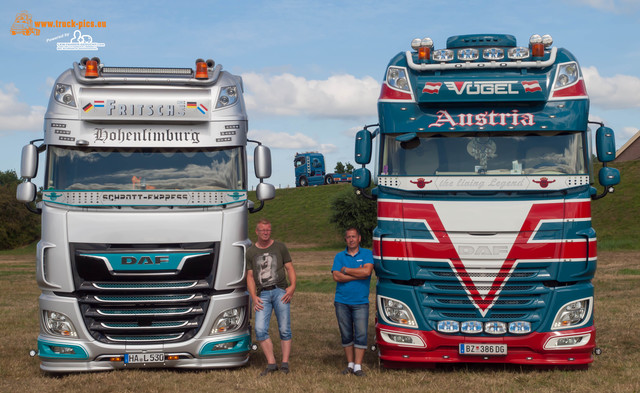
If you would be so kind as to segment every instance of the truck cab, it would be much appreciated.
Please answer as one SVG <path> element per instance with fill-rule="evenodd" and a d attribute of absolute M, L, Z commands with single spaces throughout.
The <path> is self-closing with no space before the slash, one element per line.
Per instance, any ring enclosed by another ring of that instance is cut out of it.
<path fill-rule="evenodd" d="M 374 254 L 376 277 L 376 339 L 382 364 L 388 367 L 431 366 L 440 363 L 510 363 L 528 365 L 559 365 L 581 368 L 592 362 L 595 341 L 593 277 L 596 269 L 596 233 L 591 224 L 591 201 L 607 195 L 620 180 L 619 172 L 605 165 L 616 157 L 613 130 L 589 120 L 589 99 L 578 62 L 567 49 L 554 47 L 550 36 L 533 35 L 526 45 L 518 45 L 515 36 L 504 34 L 477 34 L 450 37 L 443 48 L 437 50 L 431 38 L 412 40 L 412 49 L 394 56 L 386 69 L 378 104 L 379 124 L 365 128 L 356 135 L 356 162 L 363 166 L 355 171 L 353 184 L 361 194 L 377 200 L 378 223 L 374 233 Z M 597 158 L 603 165 L 597 176 L 605 189 L 601 194 L 594 186 L 591 126 L 596 126 Z M 371 181 L 371 172 L 364 167 L 371 159 L 375 139 L 378 160 L 374 163 L 376 187 L 370 196 L 364 191 Z"/>

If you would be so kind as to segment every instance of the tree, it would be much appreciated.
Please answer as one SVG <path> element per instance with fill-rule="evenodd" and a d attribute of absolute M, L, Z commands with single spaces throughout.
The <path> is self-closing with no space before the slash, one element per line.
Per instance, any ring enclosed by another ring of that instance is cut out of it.
<path fill-rule="evenodd" d="M 340 174 L 344 174 L 345 172 L 345 167 L 343 163 L 339 161 L 336 165 L 335 168 L 335 173 Z"/>
<path fill-rule="evenodd" d="M 16 190 L 20 180 L 13 169 L 6 171 L 0 171 L 0 250 L 11 249 L 27 245 L 32 242 L 38 239 L 40 235 L 40 217 L 28 211 L 25 206 L 16 200 Z"/>
<path fill-rule="evenodd" d="M 345 173 L 349 173 L 349 174 L 353 173 L 354 169 L 355 169 L 353 165 L 351 163 L 347 162 L 345 166 Z"/>
<path fill-rule="evenodd" d="M 350 186 L 343 191 L 337 194 L 331 202 L 332 214 L 330 218 L 330 222 L 334 223 L 338 232 L 342 235 L 349 227 L 354 227 L 358 229 L 362 237 L 361 245 L 370 249 L 373 243 L 373 231 L 377 225 L 376 206 L 376 202 L 356 195 Z"/>

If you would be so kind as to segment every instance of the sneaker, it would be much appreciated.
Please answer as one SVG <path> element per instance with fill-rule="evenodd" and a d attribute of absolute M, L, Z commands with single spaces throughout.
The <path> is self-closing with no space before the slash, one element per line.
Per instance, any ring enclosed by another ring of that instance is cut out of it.
<path fill-rule="evenodd" d="M 342 371 L 342 375 L 346 375 L 351 374 L 355 371 L 352 370 L 354 369 L 350 367 L 347 367 Z"/>
<path fill-rule="evenodd" d="M 362 370 L 358 370 L 352 373 L 355 374 L 353 375 L 360 377 L 364 377 L 366 375 L 364 371 Z"/>
<path fill-rule="evenodd" d="M 278 369 L 277 365 L 268 365 L 260 374 L 260 376 L 265 376 L 271 373 L 273 373 L 277 371 Z"/>
<path fill-rule="evenodd" d="M 290 371 L 288 363 L 282 363 L 280 369 L 280 371 L 284 373 L 284 374 L 288 374 Z"/>

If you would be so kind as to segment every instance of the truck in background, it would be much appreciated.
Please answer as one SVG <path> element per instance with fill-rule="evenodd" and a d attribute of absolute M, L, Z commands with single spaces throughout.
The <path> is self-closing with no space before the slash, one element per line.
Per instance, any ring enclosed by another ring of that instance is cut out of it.
<path fill-rule="evenodd" d="M 325 162 L 323 154 L 316 152 L 306 152 L 304 153 L 296 153 L 294 160 L 294 165 L 295 181 L 296 187 L 303 187 L 317 185 L 351 182 L 353 176 L 349 173 L 340 174 L 336 173 L 325 173 Z"/>
<path fill-rule="evenodd" d="M 597 159 L 604 164 L 597 175 L 605 190 L 600 195 L 594 187 L 588 95 L 578 62 L 567 49 L 554 47 L 550 36 L 533 35 L 527 46 L 517 46 L 515 36 L 500 34 L 454 36 L 448 39 L 446 48 L 435 50 L 431 38 L 413 40 L 412 51 L 398 53 L 387 66 L 378 103 L 379 123 L 356 134 L 356 162 L 363 166 L 355 171 L 353 184 L 360 194 L 376 199 L 378 220 L 374 235 L 374 254 L 376 277 L 376 341 L 381 362 L 385 367 L 430 366 L 440 363 L 505 363 L 586 368 L 597 352 L 594 319 L 594 291 L 592 281 L 596 268 L 596 233 L 591 224 L 591 201 L 603 197 L 621 180 L 618 170 L 605 165 L 615 158 L 614 132 L 600 123 L 595 135 Z M 370 195 L 364 194 L 372 175 L 365 167 L 370 161 L 376 137 L 375 188 Z"/>
<path fill-rule="evenodd" d="M 16 197 L 42 216 L 42 236 L 37 248 L 36 278 L 41 291 L 39 302 L 41 330 L 37 341 L 42 370 L 50 372 L 94 371 L 141 367 L 208 368 L 241 366 L 247 362 L 251 344 L 249 300 L 245 283 L 245 250 L 250 244 L 247 227 L 248 213 L 260 210 L 265 200 L 275 197 L 275 187 L 262 181 L 271 175 L 270 150 L 259 143 L 254 152 L 255 173 L 260 182 L 256 190 L 261 204 L 257 209 L 247 197 L 247 122 L 241 78 L 224 71 L 212 61 L 197 60 L 194 68 L 109 67 L 86 57 L 56 78 L 45 117 L 43 138 L 23 147 L 21 174 L 27 181 L 19 185 Z M 46 152 L 43 200 L 32 207 L 37 187 L 30 181 L 36 176 L 39 153 Z"/>

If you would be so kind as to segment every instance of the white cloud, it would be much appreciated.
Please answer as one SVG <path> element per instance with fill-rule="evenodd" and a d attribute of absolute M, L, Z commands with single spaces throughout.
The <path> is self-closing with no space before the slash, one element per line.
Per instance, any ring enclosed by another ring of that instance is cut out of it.
<path fill-rule="evenodd" d="M 336 152 L 338 149 L 336 145 L 330 144 L 320 144 L 319 148 L 319 152 L 325 154 L 330 154 Z"/>
<path fill-rule="evenodd" d="M 376 104 L 380 89 L 380 85 L 374 78 L 367 76 L 359 79 L 351 75 L 344 74 L 332 76 L 325 80 L 310 80 L 287 73 L 274 76 L 252 73 L 247 73 L 242 75 L 246 89 L 245 98 L 249 112 L 260 112 L 275 115 L 302 115 L 316 117 L 343 118 L 358 118 L 376 116 Z"/>
<path fill-rule="evenodd" d="M 640 94 L 637 93 L 640 91 L 640 78 L 634 76 L 622 75 L 616 75 L 612 77 L 602 77 L 595 66 L 582 68 L 590 99 L 593 104 L 602 108 L 613 109 L 627 109 L 640 107 Z"/>
<path fill-rule="evenodd" d="M 622 145 L 638 132 L 640 130 L 636 127 L 624 127 L 620 130 L 616 130 L 616 141 L 618 145 Z"/>
<path fill-rule="evenodd" d="M 258 140 L 271 149 L 305 149 L 318 148 L 319 144 L 312 138 L 301 133 L 289 134 L 285 132 L 278 132 L 258 130 L 251 130 L 248 134 L 248 139 Z"/>
<path fill-rule="evenodd" d="M 19 90 L 13 83 L 0 86 L 0 132 L 5 131 L 37 131 L 42 130 L 43 119 L 46 108 L 39 106 L 31 106 L 18 100 Z"/>
<path fill-rule="evenodd" d="M 575 4 L 588 6 L 599 10 L 617 13 L 627 13 L 639 9 L 637 0 L 571 0 L 570 2 Z"/>

